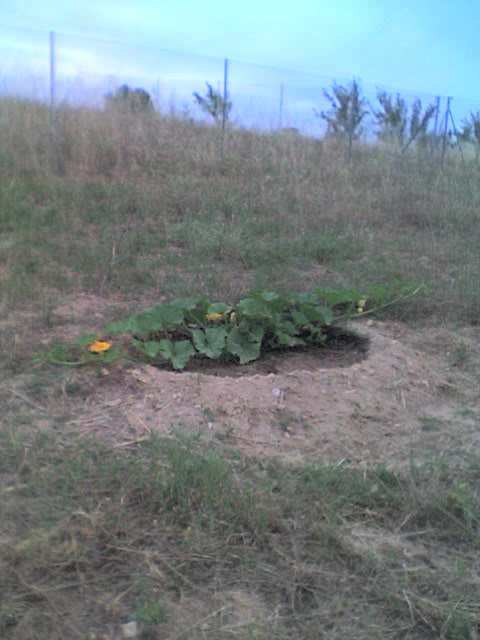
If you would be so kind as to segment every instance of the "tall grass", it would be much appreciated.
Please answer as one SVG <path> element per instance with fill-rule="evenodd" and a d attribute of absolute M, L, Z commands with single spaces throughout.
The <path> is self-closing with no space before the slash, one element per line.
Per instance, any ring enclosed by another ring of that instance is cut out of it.
<path fill-rule="evenodd" d="M 28 303 L 36 311 L 65 293 L 85 291 L 105 296 L 143 292 L 167 296 L 202 290 L 217 297 L 235 297 L 251 285 L 304 288 L 320 283 L 355 285 L 409 278 L 427 284 L 424 295 L 408 310 L 410 317 L 475 322 L 480 308 L 480 226 L 476 223 L 480 210 L 480 167 L 473 161 L 464 166 L 451 156 L 442 171 L 433 155 L 417 151 L 401 156 L 379 146 L 357 146 L 349 162 L 343 149 L 326 141 L 232 129 L 227 132 L 223 154 L 220 130 L 157 114 L 145 117 L 83 109 L 57 109 L 54 129 L 52 134 L 49 110 L 39 103 L 4 99 L 0 103 L 0 313 L 9 314 Z"/>

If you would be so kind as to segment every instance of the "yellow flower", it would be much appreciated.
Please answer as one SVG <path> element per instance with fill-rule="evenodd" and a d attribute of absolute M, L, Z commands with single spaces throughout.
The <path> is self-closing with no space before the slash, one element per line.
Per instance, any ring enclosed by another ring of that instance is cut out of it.
<path fill-rule="evenodd" d="M 224 315 L 223 313 L 213 312 L 212 313 L 208 313 L 205 318 L 209 321 L 220 321 L 224 319 Z"/>
<path fill-rule="evenodd" d="M 107 341 L 98 340 L 94 342 L 88 347 L 88 349 L 91 353 L 95 353 L 97 354 L 102 353 L 109 350 L 112 346 L 112 343 Z"/>

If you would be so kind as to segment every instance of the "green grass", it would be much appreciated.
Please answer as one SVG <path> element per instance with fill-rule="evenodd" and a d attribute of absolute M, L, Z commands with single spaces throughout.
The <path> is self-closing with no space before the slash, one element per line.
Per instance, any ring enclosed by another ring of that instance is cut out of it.
<path fill-rule="evenodd" d="M 441 461 L 396 472 L 380 466 L 358 470 L 336 466 L 293 467 L 234 457 L 227 459 L 222 451 L 203 452 L 193 439 L 151 439 L 132 452 L 112 451 L 95 441 L 64 442 L 59 436 L 25 436 L 12 429 L 0 431 L 1 586 L 0 629 L 4 640 L 31 637 L 86 638 L 87 631 L 99 633 L 108 625 L 136 619 L 151 636 L 187 633 L 190 638 L 256 638 L 317 638 L 320 627 L 327 638 L 398 638 L 470 640 L 480 622 L 480 583 L 474 569 L 479 550 L 480 510 L 478 460 L 473 458 L 460 468 Z"/>
<path fill-rule="evenodd" d="M 45 298 L 87 292 L 108 298 L 120 294 L 133 297 L 141 290 L 150 294 L 201 291 L 221 297 L 236 297 L 250 285 L 267 281 L 276 288 L 302 288 L 321 283 L 360 286 L 373 280 L 387 282 L 400 277 L 427 283 L 429 293 L 408 310 L 412 318 L 475 322 L 478 316 L 480 300 L 478 254 L 480 232 L 476 223 L 480 202 L 479 167 L 473 160 L 464 167 L 451 157 L 442 173 L 435 158 L 418 152 L 400 158 L 379 147 L 358 147 L 350 164 L 339 150 L 307 138 L 289 139 L 237 131 L 229 132 L 224 159 L 219 152 L 217 132 L 169 118 L 136 121 L 120 115 L 78 111 L 58 112 L 60 177 L 50 171 L 46 112 L 37 104 L 8 101 L 0 107 L 15 125 L 9 136 L 0 139 L 2 154 L 10 160 L 0 166 L 0 276 L 2 280 L 1 307 L 10 312 L 27 303 L 39 309 Z"/>
<path fill-rule="evenodd" d="M 456 466 L 446 460 L 396 471 L 382 467 L 356 469 L 340 466 L 292 467 L 248 459 L 212 448 L 206 453 L 195 439 L 152 439 L 130 452 L 62 435 L 63 419 L 47 411 L 63 398 L 88 399 L 100 370 L 89 379 L 43 370 L 30 377 L 32 357 L 53 334 L 68 341 L 75 322 L 88 332 L 162 298 L 178 298 L 201 292 L 216 300 L 238 300 L 249 287 L 306 290 L 320 286 L 353 286 L 409 280 L 426 284 L 422 293 L 383 317 L 436 324 L 447 322 L 478 324 L 480 308 L 479 226 L 480 168 L 474 160 L 463 166 L 450 156 L 442 172 L 437 159 L 413 150 L 401 158 L 380 147 L 356 147 L 348 164 L 342 151 L 319 141 L 229 130 L 222 158 L 218 132 L 167 117 L 136 120 L 121 115 L 59 109 L 55 173 L 52 169 L 48 112 L 43 106 L 23 101 L 0 101 L 0 112 L 13 126 L 0 129 L 0 404 L 9 410 L 0 413 L 0 636 L 6 640 L 86 638 L 89 630 L 102 635 L 110 623 L 137 620 L 146 637 L 256 640 L 298 638 L 352 639 L 469 640 L 478 636 L 480 585 L 475 569 L 479 551 L 480 516 L 478 458 Z M 55 315 L 58 305 L 86 294 L 93 296 L 101 313 L 86 312 L 72 321 Z M 282 412 L 274 423 L 280 431 L 309 431 L 304 417 Z M 450 367 L 468 370 L 471 360 L 461 344 L 450 356 Z M 419 430 L 435 431 L 453 427 L 427 415 L 419 420 Z M 53 428 L 29 437 L 39 413 Z M 62 376 L 62 397 L 53 398 L 50 376 Z M 25 391 L 22 410 L 11 408 L 16 388 Z M 204 410 L 205 422 L 222 421 L 222 416 Z"/>

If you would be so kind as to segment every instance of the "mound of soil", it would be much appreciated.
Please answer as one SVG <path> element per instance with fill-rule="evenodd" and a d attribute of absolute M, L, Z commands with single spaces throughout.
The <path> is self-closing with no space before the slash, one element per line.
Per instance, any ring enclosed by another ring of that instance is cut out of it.
<path fill-rule="evenodd" d="M 311 352 L 275 355 L 275 371 L 257 370 L 272 365 L 258 363 L 253 370 L 246 367 L 232 367 L 229 372 L 207 369 L 180 373 L 148 366 L 105 370 L 104 380 L 97 390 L 96 415 L 91 411 L 74 419 L 71 424 L 111 437 L 116 446 L 135 442 L 153 432 L 167 435 L 173 432 L 198 433 L 204 441 L 239 448 L 247 454 L 281 457 L 290 461 L 346 462 L 405 460 L 429 438 L 429 446 L 441 447 L 441 434 L 423 431 L 418 416 L 429 406 L 434 406 L 443 392 L 445 381 L 437 356 L 417 350 L 408 339 L 410 332 L 402 325 L 374 323 L 353 326 L 360 337 L 353 339 L 354 350 L 346 353 L 344 343 L 339 339 L 338 362 L 333 351 L 326 359 Z"/>

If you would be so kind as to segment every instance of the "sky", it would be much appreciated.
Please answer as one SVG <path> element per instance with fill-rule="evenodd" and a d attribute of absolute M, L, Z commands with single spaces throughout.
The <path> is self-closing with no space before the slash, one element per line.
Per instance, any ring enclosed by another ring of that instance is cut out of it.
<path fill-rule="evenodd" d="M 294 125 L 302 113 L 311 116 L 314 105 L 322 106 L 322 90 L 334 80 L 348 81 L 353 77 L 360 79 L 370 99 L 379 86 L 412 98 L 418 96 L 428 103 L 437 95 L 453 95 L 458 114 L 480 110 L 480 85 L 476 61 L 480 60 L 480 4 L 470 0 L 406 0 L 394 2 L 385 0 L 299 0 L 292 2 L 265 0 L 230 2 L 182 0 L 96 0 L 92 2 L 68 0 L 0 0 L 0 44 L 4 81 L 37 84 L 37 91 L 48 76 L 48 31 L 56 31 L 56 73 L 58 77 L 57 95 L 68 99 L 126 82 L 140 84 L 157 95 L 162 101 L 191 102 L 192 91 L 201 91 L 205 81 L 221 87 L 224 57 L 229 57 L 229 92 L 246 113 L 250 110 L 276 121 L 282 108 L 283 124 Z M 280 95 L 283 90 L 283 104 L 280 108 Z"/>

